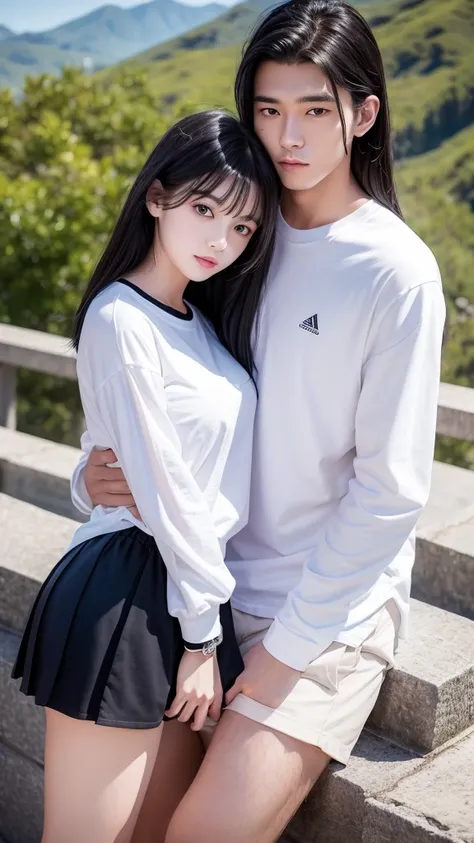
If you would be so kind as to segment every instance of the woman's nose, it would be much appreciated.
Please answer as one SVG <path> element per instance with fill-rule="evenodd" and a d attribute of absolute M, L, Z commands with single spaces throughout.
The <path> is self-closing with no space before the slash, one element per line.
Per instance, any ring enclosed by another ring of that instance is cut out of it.
<path fill-rule="evenodd" d="M 209 247 L 217 252 L 224 251 L 227 247 L 227 239 L 224 235 L 219 238 L 215 238 L 209 241 Z"/>

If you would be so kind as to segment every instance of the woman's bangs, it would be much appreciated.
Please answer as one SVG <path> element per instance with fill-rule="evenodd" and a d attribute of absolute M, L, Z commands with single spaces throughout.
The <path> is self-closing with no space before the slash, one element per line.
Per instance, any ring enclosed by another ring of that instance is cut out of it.
<path fill-rule="evenodd" d="M 252 206 L 245 214 L 260 226 L 262 211 L 262 205 L 259 186 L 248 176 L 241 175 L 229 166 L 226 166 L 222 169 L 211 173 L 207 173 L 192 183 L 184 185 L 173 191 L 172 200 L 165 206 L 169 208 L 177 207 L 188 201 L 195 195 L 203 198 L 211 196 L 216 199 L 215 193 L 224 183 L 228 183 L 223 194 L 219 195 L 217 203 L 225 213 L 237 217 L 241 216 L 246 209 L 253 187 L 255 196 Z"/>

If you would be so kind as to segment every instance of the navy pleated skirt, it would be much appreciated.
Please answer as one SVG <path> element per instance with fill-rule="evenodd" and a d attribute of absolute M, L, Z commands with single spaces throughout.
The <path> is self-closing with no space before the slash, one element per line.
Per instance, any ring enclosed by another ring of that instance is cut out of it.
<path fill-rule="evenodd" d="M 92 538 L 71 549 L 54 568 L 39 591 L 27 622 L 12 675 L 22 679 L 20 688 L 23 693 L 33 696 L 37 704 L 49 707 L 74 718 L 94 721 L 98 724 L 130 728 L 153 728 L 168 718 L 163 714 L 175 697 L 177 670 L 184 650 L 179 622 L 169 614 L 167 606 L 167 571 L 153 538 L 135 526 L 120 531 Z M 244 667 L 235 636 L 230 605 L 226 603 L 220 610 L 224 641 L 218 648 L 217 655 L 224 691 L 229 689 Z"/>

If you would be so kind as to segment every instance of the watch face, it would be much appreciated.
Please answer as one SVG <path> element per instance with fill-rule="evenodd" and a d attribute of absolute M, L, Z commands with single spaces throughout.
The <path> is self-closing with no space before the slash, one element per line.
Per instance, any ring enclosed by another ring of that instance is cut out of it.
<path fill-rule="evenodd" d="M 215 640 L 213 641 L 206 642 L 206 643 L 203 647 L 202 651 L 204 655 L 211 655 L 215 653 L 216 649 L 216 642 Z"/>

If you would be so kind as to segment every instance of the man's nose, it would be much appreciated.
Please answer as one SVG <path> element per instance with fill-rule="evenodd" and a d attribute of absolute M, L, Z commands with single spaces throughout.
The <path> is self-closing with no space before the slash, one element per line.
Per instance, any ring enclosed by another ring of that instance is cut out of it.
<path fill-rule="evenodd" d="M 291 120 L 287 120 L 284 126 L 282 135 L 280 141 L 282 147 L 288 150 L 296 148 L 298 149 L 304 147 L 304 139 L 302 135 L 300 121 Z"/>

